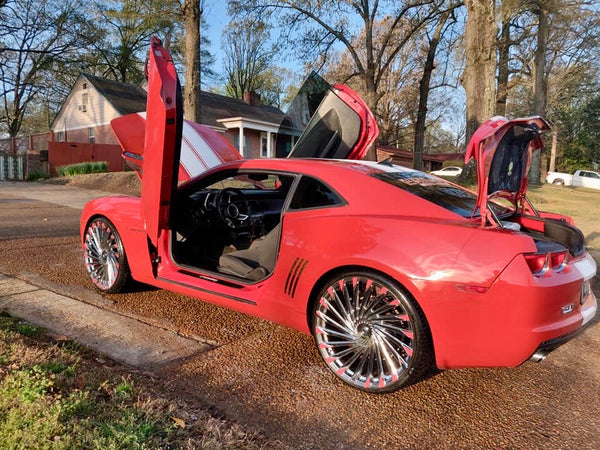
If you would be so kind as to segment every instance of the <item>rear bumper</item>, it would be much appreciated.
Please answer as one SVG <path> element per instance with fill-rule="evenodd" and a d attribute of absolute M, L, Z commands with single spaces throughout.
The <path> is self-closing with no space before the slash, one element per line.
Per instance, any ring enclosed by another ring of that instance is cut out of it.
<path fill-rule="evenodd" d="M 585 311 L 584 321 L 582 327 L 574 331 L 558 337 L 542 342 L 530 358 L 528 360 L 535 362 L 542 362 L 549 353 L 583 333 L 591 324 L 591 322 L 597 313 L 597 301 L 594 297 L 594 304 L 589 306 Z M 584 315 L 583 311 L 581 315 Z"/>
<path fill-rule="evenodd" d="M 596 272 L 596 266 L 591 256 L 587 254 L 568 264 L 568 268 L 558 273 L 550 273 L 541 277 L 533 277 L 523 258 L 515 258 L 499 276 L 486 292 L 460 292 L 453 286 L 446 285 L 444 292 L 437 292 L 437 301 L 424 308 L 433 336 L 437 367 L 443 369 L 466 367 L 516 367 L 531 358 L 541 360 L 548 352 L 578 335 L 592 322 L 597 312 L 597 299 L 591 290 L 584 296 L 584 281 L 592 279 Z"/>

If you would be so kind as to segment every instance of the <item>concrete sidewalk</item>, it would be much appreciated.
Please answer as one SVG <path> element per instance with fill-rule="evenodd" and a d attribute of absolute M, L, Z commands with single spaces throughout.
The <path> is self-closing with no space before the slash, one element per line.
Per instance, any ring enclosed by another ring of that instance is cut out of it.
<path fill-rule="evenodd" d="M 146 324 L 135 319 L 64 296 L 19 279 L 0 274 L 0 308 L 35 325 L 60 335 L 65 335 L 115 360 L 144 369 L 152 369 L 189 358 L 200 353 L 210 350 L 212 346 L 179 335 L 171 331 Z"/>
<path fill-rule="evenodd" d="M 108 196 L 114 196 L 118 194 L 103 191 L 51 184 L 50 183 L 28 182 L 20 182 L 0 181 L 0 192 L 7 194 L 69 207 L 81 210 L 88 201 L 101 197 Z"/>

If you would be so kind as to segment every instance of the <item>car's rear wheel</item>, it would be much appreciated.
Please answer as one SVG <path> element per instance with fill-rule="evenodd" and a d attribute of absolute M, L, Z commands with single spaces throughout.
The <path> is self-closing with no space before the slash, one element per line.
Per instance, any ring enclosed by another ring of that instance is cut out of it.
<path fill-rule="evenodd" d="M 423 312 L 413 298 L 396 282 L 377 273 L 365 270 L 342 273 L 328 280 L 317 296 L 312 309 L 312 331 L 319 351 L 329 368 L 346 383 L 361 390 L 376 393 L 391 392 L 420 380 L 433 365 L 433 350 L 429 328 Z"/>
<path fill-rule="evenodd" d="M 558 185 L 563 185 L 565 184 L 563 180 L 561 179 L 555 179 L 553 182 L 553 184 Z"/>
<path fill-rule="evenodd" d="M 114 293 L 121 291 L 130 279 L 130 272 L 127 259 L 122 241 L 119 234 L 113 224 L 107 219 L 103 217 L 97 217 L 88 224 L 84 237 L 84 252 L 85 266 L 92 282 L 98 289 L 105 292 Z"/>

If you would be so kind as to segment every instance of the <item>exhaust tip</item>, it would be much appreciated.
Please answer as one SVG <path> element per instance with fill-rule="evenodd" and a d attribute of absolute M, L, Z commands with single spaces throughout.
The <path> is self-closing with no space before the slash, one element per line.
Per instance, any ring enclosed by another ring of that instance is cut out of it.
<path fill-rule="evenodd" d="M 530 361 L 538 363 L 543 361 L 547 356 L 549 352 L 550 351 L 544 350 L 538 350 L 529 358 L 529 362 Z"/>

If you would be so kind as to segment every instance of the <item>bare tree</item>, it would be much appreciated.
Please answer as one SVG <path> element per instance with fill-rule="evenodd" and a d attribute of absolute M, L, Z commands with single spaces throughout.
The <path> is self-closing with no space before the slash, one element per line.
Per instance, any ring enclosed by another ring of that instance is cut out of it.
<path fill-rule="evenodd" d="M 381 82 L 392 66 L 398 54 L 410 41 L 413 35 L 432 19 L 441 13 L 440 6 L 444 0 L 405 0 L 394 2 L 338 0 L 334 4 L 317 0 L 230 0 L 230 8 L 237 13 L 243 12 L 259 16 L 273 12 L 280 13 L 279 22 L 288 32 L 302 30 L 302 46 L 295 45 L 307 58 L 314 59 L 314 53 L 325 54 L 337 43 L 341 43 L 352 58 L 355 76 L 361 79 L 369 108 L 376 113 L 378 104 L 383 94 L 379 89 Z M 385 19 L 389 19 L 389 27 L 381 37 L 379 46 L 374 45 L 375 37 L 375 24 Z M 373 147 L 366 157 L 373 160 L 377 158 Z M 358 40 L 352 38 L 364 29 L 364 39 Z M 352 25 L 360 24 L 357 28 Z"/>
<path fill-rule="evenodd" d="M 455 19 L 452 13 L 454 9 L 462 5 L 462 2 L 451 3 L 446 10 L 441 13 L 433 23 L 433 33 L 426 32 L 427 44 L 427 52 L 423 69 L 423 73 L 419 83 L 419 98 L 416 123 L 415 124 L 413 167 L 418 170 L 422 170 L 423 166 L 423 153 L 425 140 L 426 122 L 428 109 L 427 108 L 428 100 L 431 87 L 431 80 L 432 74 L 435 68 L 435 60 L 439 44 L 445 30 L 447 30 L 447 23 L 450 18 Z"/>
<path fill-rule="evenodd" d="M 268 69 L 274 51 L 268 43 L 269 37 L 269 32 L 264 23 L 259 21 L 245 21 L 243 22 L 231 22 L 224 31 L 222 37 L 222 48 L 224 52 L 224 66 L 226 78 L 226 93 L 232 97 L 241 99 L 245 92 L 259 92 L 263 87 L 264 76 Z"/>
<path fill-rule="evenodd" d="M 19 132 L 29 106 L 44 87 L 44 76 L 58 60 L 68 60 L 80 48 L 82 40 L 82 19 L 77 10 L 77 5 L 72 2 L 40 2 L 36 0 L 9 0 L 0 11 L 0 124 L 4 125 L 9 135 L 14 138 Z"/>

